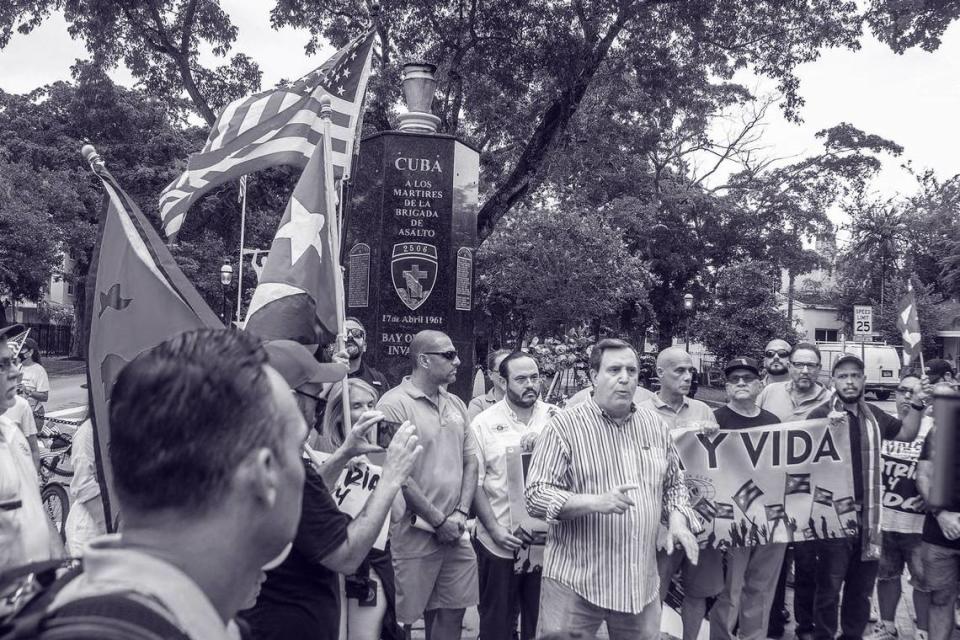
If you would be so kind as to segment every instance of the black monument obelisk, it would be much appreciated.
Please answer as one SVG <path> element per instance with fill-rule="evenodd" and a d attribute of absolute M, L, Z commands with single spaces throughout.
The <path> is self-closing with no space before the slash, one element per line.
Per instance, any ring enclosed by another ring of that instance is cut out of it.
<path fill-rule="evenodd" d="M 409 112 L 401 115 L 399 131 L 380 132 L 361 141 L 358 163 L 354 168 L 351 207 L 346 223 L 345 258 L 346 313 L 361 320 L 368 331 L 366 358 L 395 384 L 410 371 L 409 344 L 414 334 L 424 329 L 438 329 L 451 336 L 462 362 L 452 391 L 468 402 L 473 380 L 474 352 L 473 319 L 474 254 L 477 243 L 479 153 L 456 137 L 435 133 L 440 120 L 429 112 L 436 84 L 433 64 L 408 64 L 404 66 L 403 89 Z"/>

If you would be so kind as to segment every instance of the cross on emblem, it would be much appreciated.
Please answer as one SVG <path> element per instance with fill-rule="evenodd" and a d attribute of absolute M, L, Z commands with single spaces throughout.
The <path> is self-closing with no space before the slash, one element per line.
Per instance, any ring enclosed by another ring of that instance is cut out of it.
<path fill-rule="evenodd" d="M 428 276 L 427 272 L 421 270 L 419 264 L 414 263 L 410 269 L 402 272 L 404 278 L 406 282 L 406 286 L 407 292 L 411 300 L 418 300 L 423 297 L 423 286 L 419 280 L 425 280 Z"/>

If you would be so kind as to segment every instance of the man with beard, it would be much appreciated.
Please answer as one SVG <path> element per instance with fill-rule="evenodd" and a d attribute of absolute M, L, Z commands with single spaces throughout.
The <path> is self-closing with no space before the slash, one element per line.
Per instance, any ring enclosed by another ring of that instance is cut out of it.
<path fill-rule="evenodd" d="M 349 359 L 348 365 L 349 369 L 348 378 L 358 378 L 362 379 L 372 386 L 381 396 L 391 387 L 385 375 L 378 370 L 365 363 L 363 357 L 367 348 L 365 328 L 359 320 L 353 317 L 348 317 L 345 322 L 346 339 L 345 344 L 345 350 Z"/>
<path fill-rule="evenodd" d="M 913 407 L 902 421 L 889 415 L 879 408 L 863 400 L 865 380 L 863 361 L 849 352 L 840 357 L 834 364 L 832 374 L 835 394 L 829 401 L 809 413 L 809 420 L 842 415 L 849 431 L 855 502 L 859 505 L 858 535 L 851 538 L 839 538 L 805 543 L 816 546 L 816 586 L 813 603 L 815 640 L 834 640 L 838 630 L 838 611 L 842 596 L 840 628 L 842 639 L 861 638 L 869 620 L 870 600 L 878 574 L 880 549 L 880 506 L 881 502 L 880 439 L 911 442 L 917 436 L 924 408 L 922 404 Z"/>
<path fill-rule="evenodd" d="M 789 380 L 782 382 L 771 382 L 766 385 L 757 400 L 759 406 L 775 415 L 783 422 L 805 420 L 808 413 L 825 402 L 830 395 L 828 390 L 818 382 L 821 360 L 819 349 L 811 343 L 799 343 L 789 352 L 788 366 Z M 797 543 L 792 550 L 794 565 L 794 609 L 797 637 L 806 640 L 813 635 L 813 602 L 815 587 L 815 574 L 816 559 L 814 545 L 807 543 Z M 781 637 L 783 631 L 782 596 L 785 586 L 785 575 L 777 587 L 777 596 L 772 609 L 770 637 Z M 780 353 L 775 353 L 775 360 L 782 360 Z"/>
<path fill-rule="evenodd" d="M 416 334 L 410 343 L 411 374 L 381 398 L 377 407 L 388 420 L 399 422 L 408 420 L 415 425 L 423 450 L 421 461 L 403 488 L 405 507 L 402 517 L 394 518 L 391 528 L 391 546 L 397 585 L 396 613 L 400 624 L 411 625 L 421 617 L 425 619 L 427 640 L 460 638 L 464 609 L 478 604 L 478 584 L 476 555 L 465 532 L 466 522 L 477 484 L 478 468 L 476 442 L 467 420 L 466 406 L 458 397 L 447 392 L 446 387 L 455 381 L 460 360 L 450 337 L 442 332 L 426 330 Z"/>
<path fill-rule="evenodd" d="M 765 374 L 763 380 L 763 384 L 765 385 L 777 382 L 786 382 L 790 380 L 790 376 L 788 366 L 789 359 L 792 347 L 787 341 L 780 339 L 773 339 L 765 346 L 764 355 L 763 367 Z"/>
<path fill-rule="evenodd" d="M 520 640 L 530 640 L 535 636 L 540 592 L 541 572 L 539 564 L 517 562 L 517 556 L 527 555 L 534 540 L 532 533 L 511 522 L 507 453 L 508 448 L 521 449 L 526 455 L 532 452 L 538 435 L 556 411 L 555 407 L 539 400 L 541 377 L 536 359 L 522 352 L 513 352 L 502 359 L 498 373 L 506 381 L 505 398 L 478 415 L 472 423 L 478 446 L 479 484 L 473 504 L 478 520 L 475 548 L 477 554 L 480 592 L 480 637 L 493 640 L 513 637 L 519 615 L 521 623 Z M 512 498 L 523 500 L 523 495 Z"/>

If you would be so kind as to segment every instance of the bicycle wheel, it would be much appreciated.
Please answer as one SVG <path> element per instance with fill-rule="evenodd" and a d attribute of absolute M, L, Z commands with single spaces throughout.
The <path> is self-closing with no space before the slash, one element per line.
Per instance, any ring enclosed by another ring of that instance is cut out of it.
<path fill-rule="evenodd" d="M 74 474 L 72 468 L 69 464 L 70 454 L 70 448 L 60 454 L 41 459 L 41 465 L 51 474 L 67 478 L 71 478 Z"/>
<path fill-rule="evenodd" d="M 69 509 L 69 500 L 67 492 L 63 486 L 55 483 L 45 485 L 41 492 L 41 496 L 44 507 L 53 522 L 63 541 L 65 541 L 65 525 Z"/>

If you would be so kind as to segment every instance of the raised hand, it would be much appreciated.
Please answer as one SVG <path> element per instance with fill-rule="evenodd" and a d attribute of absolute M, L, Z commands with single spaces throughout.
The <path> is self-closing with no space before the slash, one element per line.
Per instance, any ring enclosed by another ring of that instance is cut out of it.
<path fill-rule="evenodd" d="M 405 421 L 395 434 L 387 450 L 382 472 L 382 481 L 388 481 L 402 484 L 409 476 L 420 457 L 423 447 L 418 442 L 418 438 L 415 434 L 416 429 L 409 421 Z"/>

